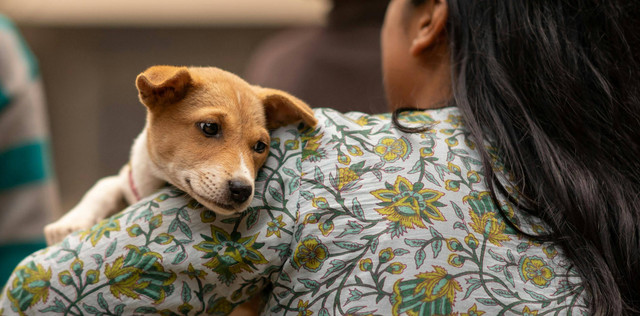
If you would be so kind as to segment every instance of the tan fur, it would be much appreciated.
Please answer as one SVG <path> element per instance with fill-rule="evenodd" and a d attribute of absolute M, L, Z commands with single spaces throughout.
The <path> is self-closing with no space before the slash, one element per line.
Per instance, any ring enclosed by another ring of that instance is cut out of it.
<path fill-rule="evenodd" d="M 45 235 L 49 244 L 57 243 L 74 230 L 86 228 L 119 210 L 118 202 L 126 199 L 129 204 L 135 202 L 135 192 L 129 184 L 132 180 L 140 196 L 145 196 L 154 192 L 166 181 L 186 192 L 207 208 L 219 213 L 228 214 L 244 211 L 251 201 L 253 193 L 244 201 L 234 200 L 229 190 L 231 181 L 248 185 L 253 189 L 255 176 L 267 158 L 270 140 L 267 128 L 275 128 L 301 120 L 312 127 L 317 123 L 310 108 L 302 101 L 282 91 L 250 85 L 239 77 L 228 72 L 215 68 L 154 66 L 139 75 L 136 80 L 140 100 L 148 109 L 146 127 L 134 143 L 131 154 L 130 164 L 122 168 L 120 174 L 98 182 L 85 196 L 78 205 L 58 221 L 45 227 Z M 219 136 L 207 137 L 200 128 L 199 123 L 217 123 L 220 131 Z M 258 141 L 268 145 L 261 154 L 253 149 Z"/>

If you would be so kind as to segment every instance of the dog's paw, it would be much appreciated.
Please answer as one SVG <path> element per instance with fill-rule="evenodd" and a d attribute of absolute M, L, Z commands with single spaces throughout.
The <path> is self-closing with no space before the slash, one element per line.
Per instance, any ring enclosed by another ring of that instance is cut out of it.
<path fill-rule="evenodd" d="M 91 227 L 98 222 L 96 219 L 87 218 L 70 220 L 64 218 L 52 223 L 45 226 L 44 231 L 45 237 L 48 245 L 52 245 L 57 243 L 63 240 L 66 236 L 75 231 L 87 229 Z"/>

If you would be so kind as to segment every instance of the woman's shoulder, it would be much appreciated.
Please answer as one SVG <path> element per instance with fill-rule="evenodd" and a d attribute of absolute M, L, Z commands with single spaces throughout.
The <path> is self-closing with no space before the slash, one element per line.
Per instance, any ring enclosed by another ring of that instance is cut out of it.
<path fill-rule="evenodd" d="M 398 129 L 393 122 L 391 113 L 370 114 L 356 111 L 343 113 L 330 108 L 315 108 L 314 113 L 318 123 L 313 129 L 302 124 L 286 126 L 273 131 L 271 135 L 277 139 L 307 137 L 311 135 L 316 135 L 320 138 L 331 139 L 346 132 L 366 135 L 368 139 L 381 138 L 392 134 L 395 135 L 406 134 Z M 461 115 L 457 107 L 448 107 L 438 109 L 409 111 L 401 113 L 398 117 L 398 121 L 402 126 L 411 127 L 429 127 L 426 131 L 432 138 L 444 140 L 454 134 L 457 129 L 466 136 L 466 130 L 463 124 Z"/>
<path fill-rule="evenodd" d="M 285 277 L 274 284 L 276 293 L 294 293 L 309 311 L 320 311 L 329 306 L 313 301 L 315 288 L 334 292 L 357 294 L 337 299 L 334 309 L 351 304 L 366 306 L 384 314 L 419 313 L 428 309 L 440 314 L 483 312 L 490 313 L 521 313 L 556 310 L 566 311 L 580 309 L 579 278 L 572 274 L 562 254 L 552 244 L 541 244 L 520 235 L 508 225 L 505 215 L 518 211 L 506 205 L 496 205 L 489 191 L 479 155 L 456 107 L 435 110 L 402 112 L 398 117 L 399 125 L 428 127 L 422 133 L 404 133 L 394 125 L 391 114 L 372 115 L 356 112 L 342 113 L 329 109 L 316 109 L 318 127 L 299 130 L 299 155 L 281 161 L 290 161 L 290 183 L 281 185 L 291 193 L 284 200 L 295 198 L 296 211 L 291 256 L 282 270 Z M 272 302 L 274 310 L 293 308 L 297 301 Z M 357 295 L 372 290 L 367 284 L 375 284 L 376 296 Z M 301 290 L 295 284 L 311 284 Z"/>
<path fill-rule="evenodd" d="M 330 108 L 315 108 L 314 112 L 320 123 L 319 126 L 325 126 L 325 124 L 332 126 L 337 123 L 367 127 L 365 126 L 386 125 L 392 122 L 392 113 L 386 113 L 372 114 L 354 111 L 343 113 Z M 458 107 L 444 107 L 444 108 L 424 110 L 416 110 L 403 112 L 399 117 L 400 121 L 413 125 L 420 124 L 431 124 L 445 122 L 454 117 L 459 119 L 460 115 Z"/>

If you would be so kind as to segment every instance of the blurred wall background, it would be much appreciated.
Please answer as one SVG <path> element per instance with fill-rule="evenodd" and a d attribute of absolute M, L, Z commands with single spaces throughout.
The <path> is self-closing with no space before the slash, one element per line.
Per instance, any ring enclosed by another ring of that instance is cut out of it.
<path fill-rule="evenodd" d="M 44 82 L 50 120 L 54 164 L 61 196 L 63 210 L 69 210 L 99 178 L 115 173 L 128 159 L 128 152 L 132 141 L 144 125 L 145 109 L 138 101 L 134 81 L 136 75 L 152 64 L 162 64 L 216 66 L 242 75 L 253 51 L 263 41 L 281 30 L 293 27 L 315 27 L 323 24 L 329 5 L 325 0 L 183 0 L 179 1 L 153 0 L 1 0 L 0 12 L 14 20 L 38 59 Z"/>

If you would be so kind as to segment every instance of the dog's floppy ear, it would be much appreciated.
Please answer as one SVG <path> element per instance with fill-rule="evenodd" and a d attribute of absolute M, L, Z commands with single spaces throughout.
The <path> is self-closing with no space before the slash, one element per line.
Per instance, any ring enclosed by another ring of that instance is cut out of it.
<path fill-rule="evenodd" d="M 148 107 L 166 104 L 174 103 L 185 97 L 187 91 L 191 84 L 191 75 L 186 67 L 162 66 L 152 66 L 136 77 L 136 85 L 139 92 L 139 97 L 142 103 Z"/>
<path fill-rule="evenodd" d="M 253 86 L 264 106 L 268 129 L 273 129 L 290 124 L 298 121 L 302 121 L 309 126 L 313 127 L 317 124 L 317 120 L 314 116 L 312 109 L 303 101 L 283 91 L 268 88 L 264 88 L 257 86 Z"/>

